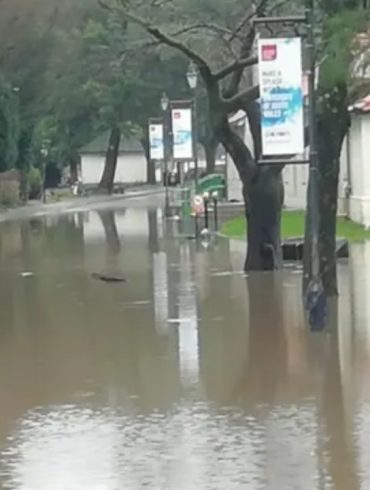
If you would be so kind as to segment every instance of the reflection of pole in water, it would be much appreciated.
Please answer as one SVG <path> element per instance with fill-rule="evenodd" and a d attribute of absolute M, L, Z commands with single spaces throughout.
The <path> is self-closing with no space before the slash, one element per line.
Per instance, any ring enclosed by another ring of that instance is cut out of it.
<path fill-rule="evenodd" d="M 190 246 L 187 244 L 180 248 L 180 273 L 179 296 L 179 317 L 178 321 L 179 327 L 178 333 L 179 341 L 179 353 L 181 376 L 184 383 L 197 383 L 199 380 L 199 350 L 198 321 L 196 291 L 195 284 L 191 270 L 191 265 Z"/>
<path fill-rule="evenodd" d="M 153 254 L 153 283 L 154 301 L 155 323 L 159 333 L 168 333 L 168 311 L 169 307 L 168 302 L 168 267 L 167 254 L 160 252 Z"/>
<path fill-rule="evenodd" d="M 159 251 L 159 237 L 158 222 L 158 218 L 157 209 L 149 209 L 148 212 L 148 217 L 149 239 L 149 249 L 154 253 Z"/>
<path fill-rule="evenodd" d="M 331 332 L 328 341 L 328 346 L 327 356 L 325 364 L 325 376 L 323 390 L 323 423 L 326 429 L 326 436 L 327 470 L 333 486 L 337 490 L 360 490 L 360 485 L 358 475 L 358 470 L 354 445 L 353 440 L 353 434 L 352 421 L 346 414 L 344 396 L 344 391 L 340 357 L 337 315 L 333 315 L 334 305 L 331 305 Z"/>
<path fill-rule="evenodd" d="M 115 220 L 115 216 L 114 211 L 110 210 L 105 211 L 99 211 L 98 213 L 102 223 L 104 230 L 107 244 L 109 249 L 114 255 L 118 255 L 121 250 L 121 245 L 119 236 Z"/>

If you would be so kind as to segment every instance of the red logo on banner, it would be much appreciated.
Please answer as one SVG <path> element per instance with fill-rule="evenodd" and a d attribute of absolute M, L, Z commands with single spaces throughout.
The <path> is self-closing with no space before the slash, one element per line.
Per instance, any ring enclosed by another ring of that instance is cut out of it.
<path fill-rule="evenodd" d="M 180 119 L 181 117 L 181 113 L 179 112 L 174 112 L 174 119 Z"/>
<path fill-rule="evenodd" d="M 277 56 L 277 46 L 275 43 L 274 45 L 270 44 L 271 45 L 263 45 L 262 48 L 262 61 L 267 62 L 276 60 Z"/>

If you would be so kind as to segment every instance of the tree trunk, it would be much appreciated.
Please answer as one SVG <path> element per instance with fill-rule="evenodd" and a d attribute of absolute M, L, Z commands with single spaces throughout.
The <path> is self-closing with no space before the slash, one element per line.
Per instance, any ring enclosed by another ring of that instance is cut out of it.
<path fill-rule="evenodd" d="M 121 137 L 121 133 L 119 127 L 113 127 L 110 132 L 109 143 L 106 155 L 105 166 L 99 188 L 104 193 L 112 194 L 114 186 L 114 182 L 116 170 L 119 151 Z"/>
<path fill-rule="evenodd" d="M 70 164 L 70 173 L 71 183 L 74 183 L 78 181 L 78 157 L 74 155 L 74 156 L 71 157 Z"/>
<path fill-rule="evenodd" d="M 204 147 L 206 159 L 206 168 L 207 174 L 210 174 L 215 173 L 216 165 L 216 158 L 218 143 L 216 139 L 211 137 L 206 139 L 204 143 Z"/>
<path fill-rule="evenodd" d="M 147 158 L 147 183 L 151 185 L 157 184 L 156 183 L 156 177 L 155 166 L 155 162 L 149 158 Z"/>
<path fill-rule="evenodd" d="M 155 163 L 154 161 L 150 159 L 150 145 L 148 135 L 141 140 L 141 142 L 145 153 L 147 164 L 147 183 L 152 185 L 156 184 L 156 180 Z M 144 130 L 146 135 L 147 131 Z"/>
<path fill-rule="evenodd" d="M 280 170 L 274 170 L 266 167 L 259 170 L 255 180 L 249 188 L 244 186 L 244 198 L 246 209 L 246 217 L 248 225 L 247 236 L 248 247 L 245 268 L 246 271 L 272 270 L 282 267 L 283 259 L 280 230 L 281 224 L 281 213 L 284 196 L 284 191 L 281 172 Z"/>
<path fill-rule="evenodd" d="M 340 158 L 343 141 L 349 127 L 348 101 L 346 89 L 342 87 L 333 88 L 330 98 L 326 100 L 318 119 L 317 130 L 318 167 L 319 205 L 319 243 L 320 275 L 325 292 L 327 296 L 334 296 L 338 295 L 336 259 L 336 229 L 339 175 L 340 169 Z M 310 240 L 311 214 L 310 200 L 308 196 L 308 208 L 306 225 L 304 270 L 304 292 L 312 277 L 311 263 L 312 251 L 312 245 Z M 310 196 L 310 190 L 307 195 Z"/>
<path fill-rule="evenodd" d="M 240 136 L 231 129 L 227 121 L 224 121 L 217 134 L 225 149 L 232 157 L 243 185 L 243 193 L 246 218 L 248 223 L 247 236 L 247 256 L 245 264 L 245 271 L 273 270 L 281 267 L 283 261 L 280 234 L 281 213 L 284 197 L 284 190 L 281 172 L 283 167 L 273 168 L 263 167 L 257 168 L 251 153 Z"/>

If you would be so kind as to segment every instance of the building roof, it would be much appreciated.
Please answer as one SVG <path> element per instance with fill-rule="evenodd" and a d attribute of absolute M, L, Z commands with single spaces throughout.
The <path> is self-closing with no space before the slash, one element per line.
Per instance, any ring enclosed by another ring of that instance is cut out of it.
<path fill-rule="evenodd" d="M 110 133 L 108 131 L 101 134 L 94 140 L 82 148 L 80 150 L 80 154 L 105 154 L 107 150 L 108 146 Z M 144 150 L 140 140 L 138 137 L 130 137 L 122 135 L 121 140 L 119 152 L 120 154 L 125 153 L 144 153 Z"/>

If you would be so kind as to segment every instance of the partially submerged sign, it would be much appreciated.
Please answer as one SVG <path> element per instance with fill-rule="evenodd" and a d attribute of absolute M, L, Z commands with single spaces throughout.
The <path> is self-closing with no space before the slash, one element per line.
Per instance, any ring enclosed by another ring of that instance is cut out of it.
<path fill-rule="evenodd" d="M 302 154 L 304 150 L 304 102 L 302 76 L 302 46 L 300 38 L 279 38 L 277 39 L 260 39 L 258 43 L 259 63 L 259 76 L 261 100 L 262 151 L 264 156 L 293 155 Z"/>

